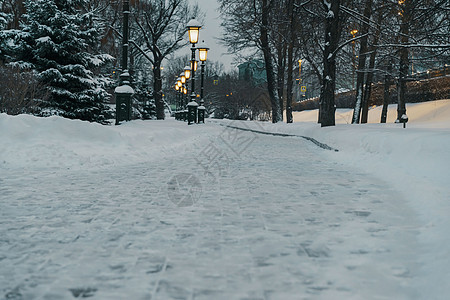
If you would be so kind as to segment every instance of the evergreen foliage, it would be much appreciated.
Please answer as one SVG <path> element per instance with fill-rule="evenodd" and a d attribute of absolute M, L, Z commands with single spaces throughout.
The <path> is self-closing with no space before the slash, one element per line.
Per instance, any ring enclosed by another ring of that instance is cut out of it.
<path fill-rule="evenodd" d="M 36 71 L 39 79 L 45 84 L 49 92 L 49 99 L 41 105 L 42 109 L 41 115 L 59 115 L 69 118 L 106 123 L 109 108 L 104 104 L 109 96 L 104 89 L 109 80 L 95 71 L 113 59 L 108 55 L 98 54 L 98 39 L 99 31 L 90 13 L 82 13 L 81 8 L 86 0 L 26 0 L 26 12 L 20 31 L 17 35 L 16 52 L 18 56 L 14 64 L 24 69 L 31 69 Z"/>
<path fill-rule="evenodd" d="M 141 82 L 137 82 L 134 87 L 135 92 L 134 97 L 136 99 L 137 109 L 140 118 L 144 119 L 156 119 L 156 106 L 155 101 L 152 90 L 149 84 L 145 84 Z"/>

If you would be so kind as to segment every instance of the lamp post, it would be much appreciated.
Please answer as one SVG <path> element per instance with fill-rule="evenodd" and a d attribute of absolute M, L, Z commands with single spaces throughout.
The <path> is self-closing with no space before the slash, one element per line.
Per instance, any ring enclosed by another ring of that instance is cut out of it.
<path fill-rule="evenodd" d="M 299 70 L 298 77 L 298 85 L 296 91 L 297 91 L 296 96 L 299 99 L 303 99 L 302 84 L 302 75 L 301 77 L 302 71 L 302 64 L 303 60 L 302 59 L 298 59 Z"/>
<path fill-rule="evenodd" d="M 121 120 L 130 121 L 132 109 L 131 108 L 131 98 L 134 93 L 133 89 L 130 85 L 130 75 L 128 72 L 128 52 L 129 28 L 128 24 L 130 11 L 129 6 L 129 0 L 123 0 L 123 24 L 122 47 L 122 72 L 123 72 L 120 76 L 120 86 L 116 87 L 115 91 L 116 105 L 116 125 L 119 125 Z"/>
<path fill-rule="evenodd" d="M 178 93 L 178 104 L 179 102 L 178 109 L 178 120 L 182 120 L 184 118 L 183 116 L 184 110 L 184 106 L 182 94 L 183 90 L 183 84 L 181 83 L 181 79 L 179 76 L 176 80 L 176 85 Z"/>
<path fill-rule="evenodd" d="M 199 55 L 199 59 L 201 62 L 201 84 L 200 101 L 200 105 L 198 108 L 198 123 L 204 123 L 205 121 L 205 111 L 206 109 L 204 105 L 204 79 L 205 67 L 207 58 L 207 54 L 209 49 L 204 41 L 202 41 L 202 43 L 198 45 Z"/>
<path fill-rule="evenodd" d="M 355 80 L 356 62 L 356 55 L 355 44 L 355 40 L 352 41 L 352 86 L 354 90 L 355 88 Z M 353 38 L 354 39 L 359 30 L 356 29 L 354 29 L 350 32 Z"/>
<path fill-rule="evenodd" d="M 188 102 L 189 102 L 187 94 L 188 94 L 188 90 L 184 84 L 183 86 L 182 93 L 183 101 L 182 99 L 183 106 L 186 108 L 183 111 L 183 120 L 186 121 L 188 120 Z"/>
<path fill-rule="evenodd" d="M 176 94 L 175 100 L 176 108 L 175 115 L 175 119 L 178 120 L 179 120 L 179 111 L 180 107 L 179 94 L 180 86 L 179 88 L 178 84 L 175 84 L 175 89 L 176 91 L 175 96 Z"/>
<path fill-rule="evenodd" d="M 298 60 L 299 66 L 299 85 L 302 83 L 301 80 L 302 82 L 301 77 L 302 63 L 302 59 L 300 59 Z"/>
<path fill-rule="evenodd" d="M 191 50 L 191 94 L 191 100 L 188 104 L 188 125 L 196 122 L 197 116 L 197 111 L 198 103 L 194 100 L 196 100 L 195 85 L 195 72 L 196 50 L 195 46 L 198 42 L 199 35 L 199 31 L 202 26 L 196 19 L 191 19 L 186 26 L 188 31 L 189 37 L 189 41 L 192 45 Z"/>

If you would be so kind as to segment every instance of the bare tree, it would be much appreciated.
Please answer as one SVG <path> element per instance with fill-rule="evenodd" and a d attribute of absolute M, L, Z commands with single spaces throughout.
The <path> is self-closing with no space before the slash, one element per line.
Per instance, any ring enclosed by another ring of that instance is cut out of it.
<path fill-rule="evenodd" d="M 319 121 L 322 127 L 331 126 L 335 126 L 335 98 L 336 74 L 336 57 L 338 49 L 338 44 L 341 31 L 339 15 L 341 0 L 323 0 L 323 5 L 327 13 L 325 27 L 325 42 L 323 64 L 322 88 L 320 98 L 320 104 Z"/>
<path fill-rule="evenodd" d="M 31 70 L 20 70 L 19 68 L 7 67 L 3 65 L 0 65 L 0 113 L 6 113 L 12 115 L 16 115 L 26 113 L 30 113 L 35 114 L 39 112 L 40 103 L 48 98 L 48 95 L 45 91 L 42 84 Z"/>
<path fill-rule="evenodd" d="M 356 98 L 354 111 L 352 121 L 352 123 L 360 123 L 361 110 L 362 106 L 364 89 L 364 71 L 366 67 L 366 58 L 368 54 L 368 37 L 370 25 L 370 20 L 372 13 L 372 0 L 365 0 L 364 7 L 364 11 L 363 15 L 361 19 L 360 32 L 360 48 L 358 58 L 357 78 L 356 83 Z"/>
<path fill-rule="evenodd" d="M 278 1 L 272 0 L 219 0 L 223 20 L 222 24 L 228 33 L 223 42 L 227 45 L 230 52 L 237 52 L 242 50 L 251 51 L 258 50 L 264 59 L 267 78 L 267 90 L 271 100 L 272 110 L 272 122 L 276 123 L 282 120 L 282 114 L 280 102 L 279 87 L 275 68 L 273 44 L 279 40 L 273 30 L 275 22 L 274 15 L 274 8 Z M 284 40 L 281 41 L 285 45 Z"/>
<path fill-rule="evenodd" d="M 168 55 L 185 46 L 188 42 L 184 37 L 186 30 L 185 26 L 189 20 L 199 16 L 198 6 L 190 7 L 186 0 L 148 0 L 140 2 L 138 13 L 134 19 L 138 29 L 139 34 L 139 38 L 134 41 L 134 45 L 141 50 L 141 54 L 152 64 L 153 74 L 153 83 L 155 103 L 156 105 L 157 119 L 165 119 L 162 85 L 161 68 L 162 62 Z"/>

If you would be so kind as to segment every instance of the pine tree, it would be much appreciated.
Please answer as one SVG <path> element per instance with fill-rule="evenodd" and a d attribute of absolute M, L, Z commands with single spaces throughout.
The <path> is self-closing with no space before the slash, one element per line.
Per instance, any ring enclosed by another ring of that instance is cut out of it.
<path fill-rule="evenodd" d="M 99 31 L 93 19 L 93 15 L 89 13 L 82 13 L 81 8 L 86 0 L 27 0 L 25 3 L 27 12 L 21 29 L 20 40 L 17 47 L 19 58 L 16 64 L 24 68 L 36 70 L 39 78 L 46 85 L 50 95 L 48 100 L 43 105 L 42 115 L 59 115 L 69 118 L 106 123 L 108 107 L 104 104 L 108 96 L 104 88 L 107 81 L 106 77 L 97 74 L 93 72 L 110 61 L 111 57 L 107 55 L 98 54 L 98 35 Z"/>
<path fill-rule="evenodd" d="M 8 22 L 7 23 L 8 15 L 4 12 L 0 11 L 0 30 L 1 30 L 5 29 Z"/>

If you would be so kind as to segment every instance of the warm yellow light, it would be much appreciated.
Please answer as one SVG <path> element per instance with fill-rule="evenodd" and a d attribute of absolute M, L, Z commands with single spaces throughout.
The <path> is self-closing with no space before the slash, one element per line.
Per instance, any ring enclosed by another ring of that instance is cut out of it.
<path fill-rule="evenodd" d="M 187 94 L 187 88 L 184 88 L 183 91 L 184 94 Z"/>
<path fill-rule="evenodd" d="M 196 48 L 199 49 L 199 58 L 202 62 L 207 60 L 207 54 L 209 49 L 206 44 L 205 44 L 203 40 L 202 43 Z"/>
<path fill-rule="evenodd" d="M 197 71 L 198 65 L 198 61 L 195 60 L 194 63 L 194 69 L 193 67 L 194 71 Z M 192 69 L 192 60 L 191 62 L 191 71 Z"/>
<path fill-rule="evenodd" d="M 193 44 L 195 44 L 198 42 L 199 36 L 199 30 L 202 26 L 201 25 L 197 20 L 193 19 L 191 20 L 190 20 L 186 26 L 188 30 L 189 36 L 189 42 Z"/>
<path fill-rule="evenodd" d="M 209 50 L 205 49 L 199 49 L 199 58 L 201 62 L 202 60 L 202 62 L 207 60 L 207 51 Z"/>
<path fill-rule="evenodd" d="M 182 85 L 181 78 L 178 78 L 177 83 L 177 84 L 181 89 Z"/>
<path fill-rule="evenodd" d="M 196 44 L 198 42 L 199 34 L 199 28 L 197 27 L 191 27 L 189 30 L 189 39 L 190 43 Z"/>
<path fill-rule="evenodd" d="M 176 91 L 179 91 L 180 88 L 177 83 L 175 86 Z"/>
<path fill-rule="evenodd" d="M 354 38 L 355 36 L 358 32 L 358 30 L 356 29 L 352 30 L 351 31 L 350 33 L 351 33 Z"/>
<path fill-rule="evenodd" d="M 186 83 L 186 78 L 184 75 L 180 77 L 181 79 L 181 83 L 184 84 Z"/>
<path fill-rule="evenodd" d="M 301 77 L 302 63 L 302 59 L 300 59 L 298 60 L 299 66 L 299 77 L 298 81 L 299 79 L 299 85 L 301 82 Z"/>
<path fill-rule="evenodd" d="M 189 79 L 191 75 L 191 68 L 190 70 L 189 66 L 186 66 L 184 69 L 184 74 L 186 79 Z"/>

